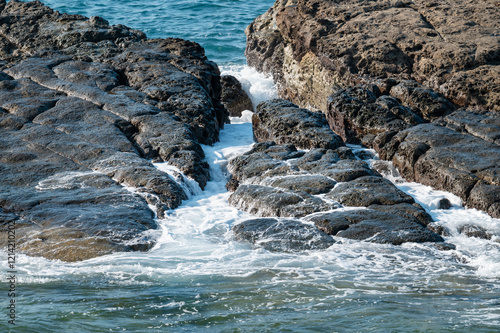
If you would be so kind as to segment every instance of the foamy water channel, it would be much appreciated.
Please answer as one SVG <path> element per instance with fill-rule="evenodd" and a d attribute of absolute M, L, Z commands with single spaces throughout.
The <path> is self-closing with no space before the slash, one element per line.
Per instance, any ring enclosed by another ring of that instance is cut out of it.
<path fill-rule="evenodd" d="M 480 226 L 493 234 L 500 235 L 500 221 L 476 210 L 465 210 L 456 196 L 418 184 L 405 182 L 396 174 L 386 174 L 399 188 L 413 196 L 432 216 L 437 224 L 447 227 L 451 232 L 446 241 L 456 246 L 456 250 L 442 251 L 430 245 L 407 243 L 399 246 L 344 240 L 325 250 L 296 253 L 272 253 L 249 244 L 235 241 L 231 231 L 233 225 L 251 216 L 230 206 L 227 201 L 229 194 L 224 187 L 229 175 L 226 169 L 228 160 L 250 149 L 253 143 L 250 112 L 245 112 L 242 118 L 237 118 L 221 132 L 219 143 L 203 147 L 209 163 L 212 179 L 203 191 L 168 165 L 158 163 L 157 167 L 183 182 L 191 196 L 181 207 L 171 211 L 165 219 L 158 221 L 157 245 L 148 253 L 118 253 L 76 263 L 67 263 L 23 256 L 17 266 L 19 274 L 18 323 L 23 332 L 64 331 L 134 331 L 270 332 L 354 332 L 423 331 L 496 332 L 500 326 L 500 244 L 495 236 L 490 240 L 467 237 L 458 233 L 458 228 L 466 223 Z M 223 73 L 229 73 L 239 78 L 255 103 L 276 95 L 271 80 L 244 66 L 222 67 Z M 437 209 L 437 201 L 446 197 L 454 206 L 448 210 Z M 385 163 L 372 158 L 369 163 Z"/>

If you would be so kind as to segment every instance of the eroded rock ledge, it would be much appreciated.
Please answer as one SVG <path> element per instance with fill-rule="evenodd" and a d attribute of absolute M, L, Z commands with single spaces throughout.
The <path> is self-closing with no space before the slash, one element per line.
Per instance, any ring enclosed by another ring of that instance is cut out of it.
<path fill-rule="evenodd" d="M 391 80 L 413 79 L 439 92 L 459 106 L 472 106 L 500 111 L 500 8 L 495 0 L 476 2 L 464 0 L 433 1 L 413 0 L 340 1 L 326 0 L 277 0 L 274 6 L 254 21 L 246 30 L 248 40 L 246 53 L 249 64 L 267 72 L 271 72 L 281 87 L 282 96 L 302 106 L 310 105 L 325 111 L 327 99 L 335 85 L 345 88 L 361 83 L 374 83 L 386 89 L 395 83 Z"/>
<path fill-rule="evenodd" d="M 355 155 L 329 127 L 324 114 L 302 109 L 287 101 L 278 99 L 259 104 L 253 120 L 254 134 L 258 142 L 273 139 L 279 140 L 279 144 L 271 141 L 258 143 L 248 152 L 230 161 L 229 168 L 233 176 L 227 187 L 233 191 L 229 199 L 230 204 L 261 218 L 244 221 L 232 228 L 237 238 L 251 242 L 273 251 L 297 251 L 311 249 L 323 249 L 332 245 L 336 241 L 330 236 L 398 245 L 407 242 L 444 242 L 440 236 L 426 227 L 433 220 L 412 197 L 404 193 Z"/>
<path fill-rule="evenodd" d="M 171 177 L 155 168 L 151 162 L 167 162 L 197 181 L 203 189 L 209 178 L 209 170 L 199 143 L 212 144 L 218 140 L 219 131 L 228 118 L 227 112 L 220 102 L 221 87 L 218 67 L 204 56 L 204 51 L 198 44 L 178 39 L 147 39 L 144 33 L 121 25 L 111 26 L 102 18 L 58 13 L 37 1 L 24 2 L 0 0 L 0 168 L 2 175 L 0 190 L 0 215 L 2 233 L 6 233 L 7 225 L 15 220 L 18 252 L 69 261 L 81 260 L 116 251 L 147 250 L 153 243 L 147 231 L 156 228 L 155 217 L 148 204 L 155 205 L 160 216 L 164 210 L 177 207 L 186 196 L 179 184 Z M 132 194 L 124 186 L 136 188 Z"/>
<path fill-rule="evenodd" d="M 303 107 L 310 106 L 325 113 L 330 126 L 346 143 L 360 143 L 377 150 L 382 158 L 393 161 L 405 178 L 451 192 L 461 197 L 467 206 L 482 209 L 494 217 L 500 217 L 500 139 L 500 8 L 495 1 L 489 0 L 478 3 L 462 0 L 433 2 L 417 0 L 336 1 L 326 0 L 277 0 L 274 6 L 254 21 L 247 29 L 247 56 L 249 64 L 274 75 L 282 96 Z"/>

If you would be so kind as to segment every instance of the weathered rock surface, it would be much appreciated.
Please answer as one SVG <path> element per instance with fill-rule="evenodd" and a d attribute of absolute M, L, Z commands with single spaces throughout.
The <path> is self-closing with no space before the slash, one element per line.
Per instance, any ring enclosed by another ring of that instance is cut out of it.
<path fill-rule="evenodd" d="M 2 179 L 0 187 L 1 233 L 6 232 L 8 221 L 16 221 L 17 248 L 26 254 L 70 261 L 83 260 L 115 251 L 146 250 L 155 243 L 150 230 L 156 228 L 155 215 L 147 204 L 156 206 L 159 216 L 167 209 L 178 207 L 186 196 L 179 184 L 167 174 L 156 169 L 150 161 L 167 162 L 197 181 L 203 189 L 209 178 L 209 172 L 200 143 L 211 144 L 218 140 L 219 131 L 229 116 L 220 101 L 221 88 L 219 68 L 204 57 L 204 51 L 198 44 L 178 39 L 147 40 L 144 33 L 120 25 L 110 26 L 106 20 L 98 17 L 86 18 L 79 15 L 61 14 L 36 1 L 22 2 L 12 0 L 0 5 L 0 164 Z M 133 194 L 123 186 L 134 188 Z"/>
<path fill-rule="evenodd" d="M 367 87 L 359 86 L 341 90 L 330 97 L 327 117 L 332 128 L 348 142 L 361 143 L 378 151 L 381 158 L 391 160 L 406 179 L 449 191 L 461 197 L 468 206 L 481 209 L 495 217 L 499 217 L 498 208 L 499 192 L 498 167 L 500 160 L 500 147 L 497 142 L 500 135 L 500 117 L 494 112 L 474 112 L 461 109 L 453 111 L 445 100 L 434 93 L 429 92 L 428 96 L 434 95 L 434 99 L 416 98 L 412 108 L 401 106 L 393 96 L 383 95 L 378 97 Z M 395 110 L 405 110 L 406 117 L 397 118 Z M 425 118 L 434 122 L 425 124 L 418 114 Z M 424 114 L 441 114 L 441 117 L 428 117 Z M 391 95 L 397 89 L 404 89 L 396 86 L 391 89 Z M 422 111 L 426 107 L 439 111 Z M 418 101 L 423 101 L 422 106 L 418 106 Z M 400 97 L 402 93 L 395 93 Z"/>
<path fill-rule="evenodd" d="M 292 217 L 315 222 L 316 226 L 328 234 L 340 237 L 399 245 L 404 242 L 444 242 L 441 237 L 426 227 L 433 220 L 420 205 L 416 204 L 413 198 L 403 192 L 360 159 L 331 131 L 323 114 L 302 109 L 287 101 L 277 99 L 259 104 L 253 120 L 254 136 L 259 140 L 277 140 L 258 143 L 248 152 L 231 160 L 228 167 L 233 176 L 226 186 L 234 191 L 228 199 L 231 205 L 260 217 Z M 402 108 L 393 97 L 379 99 L 368 89 L 348 90 L 340 97 L 345 100 L 337 108 L 352 108 L 354 114 L 362 113 L 367 99 L 382 111 L 374 115 L 392 116 L 391 120 L 398 119 L 402 125 L 401 129 L 411 127 L 412 120 L 418 123 L 424 122 L 408 108 L 404 116 L 396 117 L 391 109 Z M 233 229 L 239 238 L 256 243 L 256 239 L 266 239 L 267 235 L 277 234 L 291 238 L 282 242 L 295 242 L 296 238 L 280 231 L 285 221 L 276 229 L 276 219 L 259 219 L 244 222 Z M 359 128 L 367 129 L 366 133 L 371 133 L 371 127 L 380 125 L 382 134 L 387 132 L 386 121 L 374 122 L 359 119 Z M 249 230 L 247 234 L 241 235 L 245 227 Z M 345 207 L 359 207 L 359 209 L 342 209 Z M 309 150 L 305 151 L 297 150 L 297 146 Z"/>
<path fill-rule="evenodd" d="M 305 224 L 297 220 L 287 219 L 260 218 L 244 221 L 234 226 L 233 231 L 237 239 L 241 240 L 245 240 L 258 245 L 270 251 L 291 252 L 310 250 L 326 249 L 335 243 L 332 237 L 315 227 L 310 225 Z"/>
<path fill-rule="evenodd" d="M 303 106 L 311 106 L 326 111 L 327 98 L 339 88 L 346 88 L 361 83 L 376 84 L 384 93 L 402 80 L 414 80 L 440 93 L 457 105 L 500 111 L 500 8 L 495 0 L 487 0 L 479 3 L 466 0 L 435 2 L 420 0 L 379 0 L 367 2 L 362 0 L 349 1 L 319 0 L 277 0 L 272 8 L 256 19 L 247 29 L 247 46 L 246 53 L 249 64 L 263 71 L 272 73 L 281 90 L 281 96 Z"/>
<path fill-rule="evenodd" d="M 222 89 L 221 96 L 221 101 L 224 106 L 228 111 L 230 116 L 237 117 L 241 117 L 242 111 L 248 110 L 252 111 L 254 110 L 252 102 L 250 98 L 247 93 L 243 89 L 241 84 L 234 76 L 228 75 L 222 75 L 221 78 Z"/>
<path fill-rule="evenodd" d="M 500 192 L 498 178 L 500 131 L 500 7 L 490 0 L 478 4 L 465 0 L 458 0 L 441 2 L 376 0 L 368 3 L 364 1 L 302 0 L 278 0 L 270 10 L 256 19 L 247 29 L 247 55 L 249 64 L 273 75 L 281 90 L 281 95 L 302 106 L 312 106 L 324 112 L 331 128 L 347 143 L 361 144 L 376 149 L 382 158 L 392 160 L 405 178 L 451 192 L 460 196 L 468 206 L 482 209 L 494 217 L 500 217 Z"/>
<path fill-rule="evenodd" d="M 254 137 L 257 142 L 273 141 L 279 144 L 294 144 L 297 148 L 304 149 L 318 148 L 335 149 L 345 145 L 340 137 L 333 132 L 329 127 L 324 114 L 300 108 L 288 101 L 280 99 L 275 99 L 270 101 L 262 102 L 257 106 L 256 113 L 253 115 L 252 122 Z"/>
<path fill-rule="evenodd" d="M 402 192 L 362 161 L 356 158 L 353 153 L 346 153 L 346 146 L 335 150 L 320 148 L 311 149 L 308 153 L 299 151 L 292 144 L 278 145 L 273 142 L 257 143 L 250 151 L 230 161 L 229 168 L 233 176 L 228 184 L 234 191 L 228 199 L 231 205 L 260 217 L 286 217 L 303 218 L 316 222 L 317 216 L 337 216 L 330 224 L 335 225 L 340 218 L 355 220 L 341 229 L 353 228 L 348 232 L 334 232 L 317 224 L 325 233 L 341 237 L 385 243 L 400 244 L 404 242 L 437 242 L 444 241 L 439 236 L 425 227 L 433 220 L 411 197 Z M 274 229 L 275 219 L 258 219 L 248 224 L 249 232 L 248 236 L 238 235 L 242 232 L 238 224 L 234 229 L 238 238 L 257 243 L 256 239 L 268 239 L 262 234 L 269 229 L 269 235 L 279 235 L 285 237 L 281 243 L 298 242 L 296 238 Z M 342 210 L 343 206 L 369 208 L 357 210 Z M 269 245 L 275 250 L 289 245 Z M 240 227 L 246 226 L 245 221 Z"/>
<path fill-rule="evenodd" d="M 410 214 L 406 214 L 397 209 L 393 209 L 385 211 L 370 209 L 354 210 L 316 214 L 307 218 L 310 221 L 314 222 L 316 226 L 327 234 L 357 240 L 364 240 L 377 243 L 390 243 L 395 245 L 399 245 L 405 242 L 443 242 L 444 240 L 437 234 L 431 231 L 420 221 Z"/>
<path fill-rule="evenodd" d="M 395 135 L 385 144 L 380 144 L 379 150 L 383 158 L 392 160 L 406 179 L 449 191 L 459 196 L 469 206 L 484 210 L 494 217 L 500 217 L 500 146 L 471 135 L 457 132 L 446 127 L 439 126 L 435 124 L 422 124 L 403 131 Z"/>
<path fill-rule="evenodd" d="M 380 205 L 393 205 L 403 203 L 412 203 L 414 202 L 413 198 L 395 187 L 391 182 L 381 177 L 369 176 L 361 177 L 349 182 L 339 184 L 332 191 L 328 193 L 327 197 L 332 199 L 346 206 L 357 207 L 366 207 L 373 204 Z"/>

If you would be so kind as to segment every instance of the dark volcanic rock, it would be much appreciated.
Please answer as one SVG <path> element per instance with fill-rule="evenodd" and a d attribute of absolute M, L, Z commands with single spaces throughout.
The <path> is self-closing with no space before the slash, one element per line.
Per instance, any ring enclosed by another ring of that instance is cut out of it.
<path fill-rule="evenodd" d="M 473 112 L 469 110 L 460 109 L 435 122 L 437 123 L 459 132 L 472 135 L 487 141 L 500 145 L 500 115 L 493 112 Z"/>
<path fill-rule="evenodd" d="M 234 77 L 230 75 L 222 75 L 221 78 L 222 90 L 221 97 L 221 101 L 224 106 L 229 112 L 230 116 L 237 117 L 241 117 L 242 111 L 248 110 L 253 111 L 253 105 L 247 93 L 243 89 L 240 82 Z"/>
<path fill-rule="evenodd" d="M 342 137 L 344 141 L 352 143 L 362 143 L 368 146 L 372 146 L 375 137 L 380 134 L 396 132 L 400 131 L 409 127 L 423 122 L 423 120 L 410 109 L 400 105 L 398 101 L 387 96 L 380 96 L 379 98 L 371 91 L 362 86 L 352 88 L 342 89 L 330 96 L 328 100 L 328 108 L 326 115 L 331 128 Z"/>
<path fill-rule="evenodd" d="M 366 207 L 373 204 L 382 205 L 393 205 L 403 203 L 414 203 L 413 198 L 398 189 L 389 181 L 381 177 L 368 176 L 364 177 L 361 177 L 349 182 L 342 183 L 335 187 L 327 196 L 332 199 L 339 202 L 344 206 L 361 207 Z"/>
<path fill-rule="evenodd" d="M 229 203 L 237 208 L 248 212 L 253 215 L 265 217 L 265 216 L 286 217 L 302 217 L 320 211 L 326 211 L 339 207 L 333 204 L 330 204 L 319 198 L 311 195 L 305 192 L 295 191 L 288 191 L 271 187 L 258 185 L 240 185 L 236 190 L 229 198 Z"/>
<path fill-rule="evenodd" d="M 165 211 L 179 206 L 186 195 L 178 181 L 154 167 L 150 161 L 169 163 L 197 181 L 203 189 L 209 178 L 209 170 L 200 143 L 211 144 L 218 140 L 219 131 L 228 119 L 228 114 L 220 101 L 221 87 L 219 70 L 215 64 L 207 60 L 202 49 L 198 44 L 178 39 L 147 39 L 144 33 L 120 25 L 112 26 L 104 19 L 97 17 L 88 18 L 78 15 L 61 14 L 36 1 L 25 2 L 13 1 L 0 2 L 0 149 L 2 233 L 7 232 L 5 223 L 16 220 L 17 249 L 27 254 L 70 261 L 82 260 L 117 251 L 146 250 L 154 244 L 150 229 L 156 229 L 155 215 L 148 205 L 155 205 L 160 218 Z M 123 187 L 134 187 L 134 194 Z"/>
<path fill-rule="evenodd" d="M 329 192 L 330 190 L 334 188 L 337 182 L 330 178 L 325 176 L 319 175 L 290 175 L 292 176 L 275 177 L 264 181 L 265 184 L 271 186 L 289 190 L 298 191 L 303 191 L 309 194 L 315 195 Z"/>
<path fill-rule="evenodd" d="M 407 242 L 443 242 L 444 240 L 437 234 L 428 229 L 416 218 L 410 214 L 404 214 L 400 210 L 396 209 L 385 211 L 370 209 L 362 210 L 351 210 L 327 213 L 321 213 L 315 214 L 307 218 L 307 220 L 314 222 L 317 227 L 328 234 L 351 239 L 362 240 L 378 243 L 389 243 L 397 245 Z"/>
<path fill-rule="evenodd" d="M 367 2 L 363 0 L 278 0 L 271 9 L 259 17 L 246 29 L 247 39 L 246 57 L 249 64 L 263 71 L 272 73 L 280 88 L 281 96 L 303 106 L 309 105 L 325 111 L 327 98 L 339 87 L 344 88 L 361 83 L 376 84 L 384 94 L 399 81 L 411 79 L 431 88 L 456 104 L 500 111 L 500 67 L 499 63 L 500 47 L 500 9 L 494 0 L 489 0 L 478 3 L 462 0 L 447 2 L 431 3 L 421 0 L 407 0 L 397 1 L 379 0 Z M 407 96 L 410 103 L 426 100 L 432 93 L 423 91 L 415 91 Z M 426 106 L 420 110 L 432 117 L 447 110 L 435 104 Z"/>
<path fill-rule="evenodd" d="M 401 103 L 412 108 L 420 116 L 427 120 L 431 120 L 449 113 L 454 109 L 453 105 L 440 94 L 422 86 L 416 82 L 411 80 L 400 81 L 399 84 L 391 88 L 390 95 L 401 101 Z"/>
<path fill-rule="evenodd" d="M 459 233 L 464 234 L 469 237 L 474 237 L 484 239 L 491 239 L 492 235 L 492 234 L 488 233 L 485 229 L 479 226 L 471 225 L 464 225 L 459 228 Z"/>
<path fill-rule="evenodd" d="M 232 228 L 238 240 L 245 240 L 258 245 L 270 251 L 297 252 L 295 251 L 326 249 L 336 242 L 332 238 L 314 226 L 305 224 L 297 220 L 264 218 L 243 221 Z"/>
<path fill-rule="evenodd" d="M 320 113 L 299 108 L 291 102 L 279 99 L 263 102 L 257 106 L 257 110 L 253 117 L 252 121 L 254 136 L 255 140 L 259 142 L 273 141 L 279 144 L 284 144 L 289 143 L 303 149 L 319 148 L 334 149 L 344 145 L 342 141 L 329 127 L 324 115 Z"/>
<path fill-rule="evenodd" d="M 380 155 L 387 159 L 391 159 L 406 179 L 449 191 L 459 196 L 470 206 L 484 210 L 494 217 L 500 217 L 500 146 L 483 140 L 474 136 L 457 132 L 445 127 L 432 124 L 422 124 L 403 131 L 396 135 L 386 144 L 380 148 Z"/>
<path fill-rule="evenodd" d="M 229 204 L 260 217 L 296 217 L 314 221 L 319 228 L 327 233 L 347 238 L 385 243 L 400 244 L 404 242 L 438 242 L 443 240 L 425 227 L 433 220 L 420 205 L 390 182 L 371 169 L 365 162 L 355 158 L 353 153 L 346 153 L 344 147 L 341 155 L 338 150 L 318 148 L 305 153 L 299 153 L 293 145 L 277 145 L 271 142 L 257 144 L 248 152 L 230 161 L 229 168 L 233 176 L 227 187 L 234 188 L 235 182 L 242 182 L 229 197 Z M 273 234 L 278 231 L 272 228 L 275 219 L 256 219 L 257 228 L 251 224 L 248 236 L 237 236 L 255 242 L 252 237 L 270 228 Z M 361 210 L 337 210 L 343 206 L 368 207 Z M 287 244 L 290 240 L 287 235 L 282 241 Z M 237 225 L 234 230 L 237 234 L 240 230 Z M 322 218 L 327 219 L 321 223 L 317 222 Z M 340 156 L 349 157 L 342 160 Z"/>
<path fill-rule="evenodd" d="M 452 3 L 430 3 L 420 0 L 386 1 L 278 0 L 271 9 L 256 19 L 246 30 L 248 63 L 263 71 L 272 73 L 282 96 L 302 106 L 310 106 L 322 110 L 326 115 L 330 126 L 345 142 L 361 144 L 376 149 L 382 159 L 391 159 L 405 178 L 458 194 L 469 206 L 481 209 L 496 217 L 500 216 L 498 197 L 498 161 L 500 153 L 492 144 L 500 145 L 500 61 L 500 8 L 490 0 L 477 5 L 464 0 L 458 0 Z M 436 125 L 423 125 L 429 121 Z"/>

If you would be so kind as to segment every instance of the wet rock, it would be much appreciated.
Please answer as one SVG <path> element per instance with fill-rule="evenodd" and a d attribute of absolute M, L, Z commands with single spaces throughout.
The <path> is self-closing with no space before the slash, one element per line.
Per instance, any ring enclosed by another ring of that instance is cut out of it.
<path fill-rule="evenodd" d="M 403 80 L 414 80 L 440 94 L 457 105 L 499 111 L 500 94 L 498 90 L 500 69 L 498 59 L 500 40 L 498 20 L 500 9 L 489 1 L 478 4 L 462 0 L 451 3 L 429 3 L 425 1 L 361 1 L 303 0 L 291 1 L 275 1 L 274 6 L 260 16 L 246 29 L 247 41 L 246 55 L 248 63 L 260 70 L 272 74 L 280 89 L 280 95 L 303 107 L 308 105 L 326 111 L 328 97 L 339 88 L 346 88 L 360 83 L 375 85 L 385 94 Z M 412 91 L 407 102 L 415 103 L 426 102 L 420 109 L 423 114 L 432 118 L 447 111 L 446 106 L 425 101 L 435 93 L 427 91 Z"/>
<path fill-rule="evenodd" d="M 345 206 L 358 207 L 366 207 L 374 204 L 379 205 L 393 205 L 403 203 L 414 203 L 413 198 L 398 189 L 389 181 L 381 177 L 365 176 L 366 177 L 361 177 L 349 182 L 339 184 L 326 196 L 340 203 Z"/>
<path fill-rule="evenodd" d="M 440 94 L 428 88 L 423 87 L 415 81 L 406 80 L 401 82 L 397 85 L 391 88 L 390 93 L 391 95 L 401 101 L 404 105 L 409 106 L 414 110 L 416 114 L 427 120 L 431 120 L 450 113 L 454 109 L 453 105 Z"/>
<path fill-rule="evenodd" d="M 226 187 L 227 191 L 232 192 L 233 192 L 237 189 L 239 185 L 239 181 L 234 178 L 232 178 L 227 182 Z"/>
<path fill-rule="evenodd" d="M 187 196 L 180 184 L 167 174 L 155 168 L 151 161 L 167 162 L 198 182 L 203 189 L 209 179 L 209 167 L 199 143 L 212 144 L 218 140 L 219 131 L 228 120 L 228 114 L 220 101 L 221 92 L 220 73 L 216 65 L 205 57 L 204 51 L 198 44 L 173 38 L 148 40 L 144 33 L 119 25 L 110 26 L 106 20 L 98 17 L 87 18 L 80 15 L 61 14 L 37 2 L 12 1 L 0 3 L 0 152 L 0 169 L 3 175 L 0 190 L 0 213 L 11 219 L 15 217 L 18 250 L 24 253 L 69 261 L 82 260 L 117 251 L 147 250 L 154 244 L 155 214 L 150 207 L 154 206 L 160 218 L 166 210 L 178 207 Z"/>
<path fill-rule="evenodd" d="M 352 143 L 361 143 L 367 146 L 371 147 L 375 136 L 382 133 L 391 132 L 398 132 L 422 121 L 412 110 L 402 107 L 396 100 L 378 99 L 376 95 L 362 86 L 354 88 L 342 89 L 330 96 L 328 100 L 328 108 L 326 115 L 331 128 L 342 137 L 344 141 Z"/>
<path fill-rule="evenodd" d="M 371 209 L 365 209 L 361 210 L 354 210 L 340 211 L 328 213 L 320 213 L 307 217 L 307 221 L 313 221 L 318 228 L 328 234 L 351 239 L 368 241 L 378 243 L 387 243 L 399 245 L 405 242 L 443 242 L 444 240 L 437 234 L 426 228 L 420 221 L 409 214 L 402 216 L 401 213 L 395 214 L 390 211 L 383 211 Z"/>
<path fill-rule="evenodd" d="M 254 215 L 263 217 L 267 216 L 280 217 L 302 217 L 315 212 L 326 211 L 339 207 L 337 205 L 329 203 L 317 197 L 311 195 L 305 192 L 297 191 L 288 191 L 267 186 L 255 185 L 240 185 L 236 190 L 229 198 L 229 203 L 237 208 L 248 212 Z"/>
<path fill-rule="evenodd" d="M 222 90 L 221 97 L 221 101 L 224 106 L 228 111 L 230 116 L 237 117 L 241 117 L 242 111 L 248 110 L 253 111 L 253 105 L 247 93 L 243 89 L 240 82 L 233 76 L 229 75 L 222 75 L 221 78 Z"/>
<path fill-rule="evenodd" d="M 251 242 L 260 246 L 270 251 L 293 252 L 308 250 L 326 249 L 335 243 L 332 237 L 313 226 L 305 224 L 297 220 L 285 219 L 261 218 L 259 219 L 247 220 L 233 227 L 233 231 L 237 239 Z"/>
<path fill-rule="evenodd" d="M 490 112 L 482 112 L 460 109 L 435 122 L 437 123 L 459 132 L 469 134 L 490 142 L 500 145 L 500 116 L 498 113 Z"/>
<path fill-rule="evenodd" d="M 428 229 L 442 236 L 447 237 L 451 236 L 451 234 L 449 230 L 445 227 L 436 223 L 431 223 L 427 226 L 428 228 Z"/>
<path fill-rule="evenodd" d="M 500 69 L 498 59 L 500 40 L 498 20 L 500 9 L 487 3 L 475 6 L 463 0 L 455 4 L 429 4 L 424 1 L 362 1 L 299 0 L 295 1 L 278 1 L 247 28 L 247 46 L 246 53 L 249 64 L 265 72 L 271 73 L 278 84 L 280 96 L 288 99 L 300 106 L 310 106 L 325 112 L 331 129 L 348 143 L 362 144 L 376 150 L 382 159 L 392 160 L 401 174 L 407 179 L 449 191 L 461 197 L 468 206 L 482 209 L 494 217 L 500 217 L 497 186 L 499 186 L 497 169 L 499 152 L 492 144 L 499 145 L 500 126 L 498 120 L 500 95 L 498 90 Z"/>
<path fill-rule="evenodd" d="M 341 146 L 343 151 L 319 148 L 311 150 L 307 152 L 299 151 L 292 145 L 276 145 L 274 142 L 258 143 L 248 152 L 230 161 L 229 170 L 238 181 L 248 181 L 252 183 L 259 183 L 271 177 L 319 175 L 329 178 L 328 182 L 322 178 L 325 182 L 332 184 L 332 181 L 341 182 L 349 181 L 360 177 L 367 176 L 378 175 L 378 173 L 370 169 L 366 162 L 356 159 L 352 152 L 347 154 Z M 315 190 L 309 189 L 308 191 L 318 191 L 324 194 L 324 186 L 322 185 Z M 341 159 L 341 155 L 349 158 L 347 159 Z"/>
<path fill-rule="evenodd" d="M 85 168 L 62 156 L 36 145 L 25 145 L 9 136 L 9 150 L 0 153 L 0 166 L 3 176 L 1 188 L 0 204 L 9 215 L 16 216 L 16 247 L 19 251 L 29 255 L 40 255 L 50 259 L 59 259 L 67 261 L 78 261 L 113 252 L 133 250 L 132 243 L 139 249 L 146 250 L 155 244 L 153 238 L 144 236 L 147 230 L 155 229 L 154 213 L 150 209 L 146 201 L 139 195 L 130 193 L 108 176 Z M 7 240 L 7 231 L 2 229 L 2 240 Z M 7 245 L 2 241 L 1 246 Z"/>
<path fill-rule="evenodd" d="M 327 233 L 347 238 L 385 243 L 400 244 L 404 242 L 419 242 L 442 241 L 441 237 L 425 228 L 433 220 L 421 206 L 415 203 L 413 198 L 400 191 L 396 186 L 370 169 L 364 161 L 356 159 L 353 153 L 343 155 L 355 159 L 341 159 L 336 150 L 319 148 L 297 155 L 297 151 L 293 145 L 277 145 L 272 142 L 255 144 L 252 150 L 230 161 L 229 168 L 234 177 L 226 186 L 231 187 L 237 181 L 241 182 L 229 199 L 230 204 L 251 214 L 263 217 L 288 217 L 303 218 L 316 223 L 320 217 L 330 217 L 322 224 L 318 222 L 316 226 Z M 338 209 L 344 206 L 368 207 L 362 210 L 348 211 Z M 259 230 L 267 230 L 268 226 L 263 221 L 270 223 L 267 219 L 258 219 Z M 252 231 L 248 237 L 252 237 L 256 232 Z M 289 242 L 286 236 L 282 242 Z"/>
<path fill-rule="evenodd" d="M 42 113 L 53 107 L 59 99 L 65 96 L 65 94 L 60 92 L 48 89 L 41 86 L 28 79 L 12 80 L 6 80 L 0 81 L 0 106 L 11 114 L 31 120 Z"/>
<path fill-rule="evenodd" d="M 295 191 L 303 191 L 309 194 L 315 195 L 329 192 L 330 190 L 334 188 L 337 182 L 327 177 L 320 175 L 290 175 L 292 176 L 273 177 L 269 179 L 264 181 L 264 184 L 274 187 Z"/>
<path fill-rule="evenodd" d="M 485 229 L 479 226 L 471 225 L 462 225 L 458 230 L 460 234 L 463 234 L 469 237 L 474 237 L 488 240 L 492 238 L 492 234 L 487 232 Z"/>
<path fill-rule="evenodd" d="M 299 148 L 305 149 L 318 148 L 335 149 L 344 145 L 341 139 L 336 134 L 331 131 L 323 114 L 299 108 L 291 102 L 279 99 L 263 102 L 258 105 L 256 112 L 253 117 L 252 122 L 255 140 L 259 142 L 273 141 L 279 144 L 284 144 L 288 143 L 293 144 Z"/>
<path fill-rule="evenodd" d="M 354 159 L 339 159 L 340 157 L 336 151 L 319 149 L 317 150 L 311 150 L 301 158 L 290 162 L 291 165 L 296 167 L 300 170 L 312 173 L 317 173 L 333 179 L 338 182 L 346 182 L 365 176 L 379 175 L 378 173 L 370 168 L 366 162 Z"/>
<path fill-rule="evenodd" d="M 381 211 L 386 212 L 397 215 L 404 218 L 414 219 L 418 220 L 421 225 L 425 226 L 429 226 L 433 221 L 432 217 L 417 203 L 410 204 L 408 203 L 399 203 L 401 204 L 387 205 L 377 205 L 375 204 L 368 206 L 368 208 Z"/>
<path fill-rule="evenodd" d="M 470 207 L 474 207 L 484 210 L 494 217 L 500 216 L 498 210 L 500 196 L 498 195 L 500 182 L 499 176 L 500 150 L 499 146 L 471 135 L 457 132 L 451 129 L 433 124 L 423 124 L 408 129 L 397 134 L 380 148 L 380 155 L 385 158 L 390 159 L 406 179 L 452 192 L 460 197 Z"/>
<path fill-rule="evenodd" d="M 438 203 L 437 208 L 443 210 L 447 210 L 451 208 L 453 206 L 450 201 L 446 198 L 441 198 Z"/>

